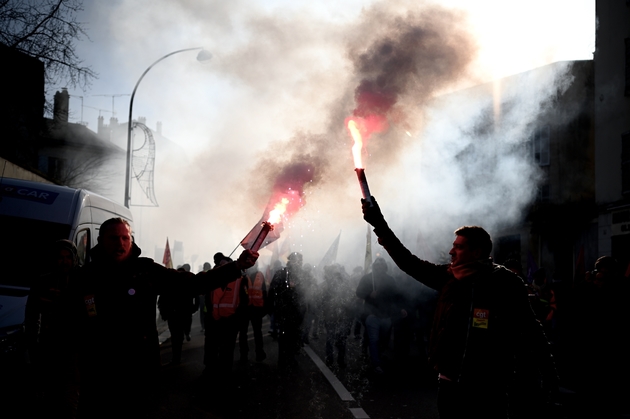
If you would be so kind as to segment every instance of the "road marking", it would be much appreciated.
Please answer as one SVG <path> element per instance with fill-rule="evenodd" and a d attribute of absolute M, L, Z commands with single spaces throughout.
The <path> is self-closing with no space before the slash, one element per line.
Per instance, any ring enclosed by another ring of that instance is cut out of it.
<path fill-rule="evenodd" d="M 309 356 L 324 375 L 333 387 L 340 397 L 342 401 L 355 401 L 355 400 L 350 393 L 337 378 L 332 372 L 318 356 L 308 345 L 304 345 L 304 349 Z"/>
<path fill-rule="evenodd" d="M 349 408 L 350 412 L 353 414 L 354 418 L 359 419 L 369 419 L 369 417 L 365 411 L 361 408 Z"/>
<path fill-rule="evenodd" d="M 309 345 L 305 345 L 302 347 L 332 386 L 342 400 L 349 402 L 355 400 L 348 390 L 343 385 L 333 373 L 310 347 Z M 355 419 L 369 419 L 369 417 L 365 411 L 361 408 L 349 408 L 350 411 Z"/>

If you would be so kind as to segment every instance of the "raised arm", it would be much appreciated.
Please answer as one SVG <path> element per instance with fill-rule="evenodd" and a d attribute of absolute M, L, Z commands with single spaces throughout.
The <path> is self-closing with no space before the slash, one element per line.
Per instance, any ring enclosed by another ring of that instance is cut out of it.
<path fill-rule="evenodd" d="M 436 290 L 440 290 L 449 278 L 447 271 L 448 265 L 436 265 L 432 263 L 421 259 L 414 255 L 406 248 L 389 227 L 374 197 L 371 197 L 372 205 L 362 199 L 362 208 L 365 221 L 372 225 L 379 242 L 385 249 L 399 268 L 412 277 L 427 286 Z"/>

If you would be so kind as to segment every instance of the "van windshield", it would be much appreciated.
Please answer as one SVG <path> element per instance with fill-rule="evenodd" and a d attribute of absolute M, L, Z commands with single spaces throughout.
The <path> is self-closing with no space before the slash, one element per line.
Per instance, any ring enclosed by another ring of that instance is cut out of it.
<path fill-rule="evenodd" d="M 70 230 L 70 225 L 0 215 L 0 231 L 2 231 L 2 240 L 0 240 L 0 264 L 3 268 L 5 273 L 0 276 L 0 283 L 6 285 L 30 287 L 32 279 L 48 271 L 50 249 L 56 240 L 69 238 Z"/>

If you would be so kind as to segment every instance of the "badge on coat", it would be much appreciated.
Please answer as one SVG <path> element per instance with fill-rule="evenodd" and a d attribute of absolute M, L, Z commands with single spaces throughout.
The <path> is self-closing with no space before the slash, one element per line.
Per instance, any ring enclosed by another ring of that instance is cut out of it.
<path fill-rule="evenodd" d="M 84 297 L 85 306 L 89 317 L 95 317 L 97 313 L 96 314 L 95 300 L 94 295 L 88 295 Z"/>
<path fill-rule="evenodd" d="M 473 315 L 472 326 L 476 328 L 487 329 L 489 321 L 489 310 L 483 309 L 474 308 Z"/>

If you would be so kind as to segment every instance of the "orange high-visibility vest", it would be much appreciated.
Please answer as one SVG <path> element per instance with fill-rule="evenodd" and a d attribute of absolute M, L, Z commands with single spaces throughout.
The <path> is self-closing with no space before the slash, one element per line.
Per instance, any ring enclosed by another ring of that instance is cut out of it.
<path fill-rule="evenodd" d="M 240 296 L 241 276 L 238 279 L 228 284 L 224 289 L 218 288 L 212 291 L 212 297 L 213 309 L 212 313 L 215 320 L 231 316 L 235 314 L 240 302 Z"/>
<path fill-rule="evenodd" d="M 260 271 L 256 273 L 253 283 L 248 275 L 249 287 L 248 293 L 249 297 L 249 305 L 256 307 L 263 307 L 264 303 L 263 297 L 263 293 L 264 275 Z"/>

